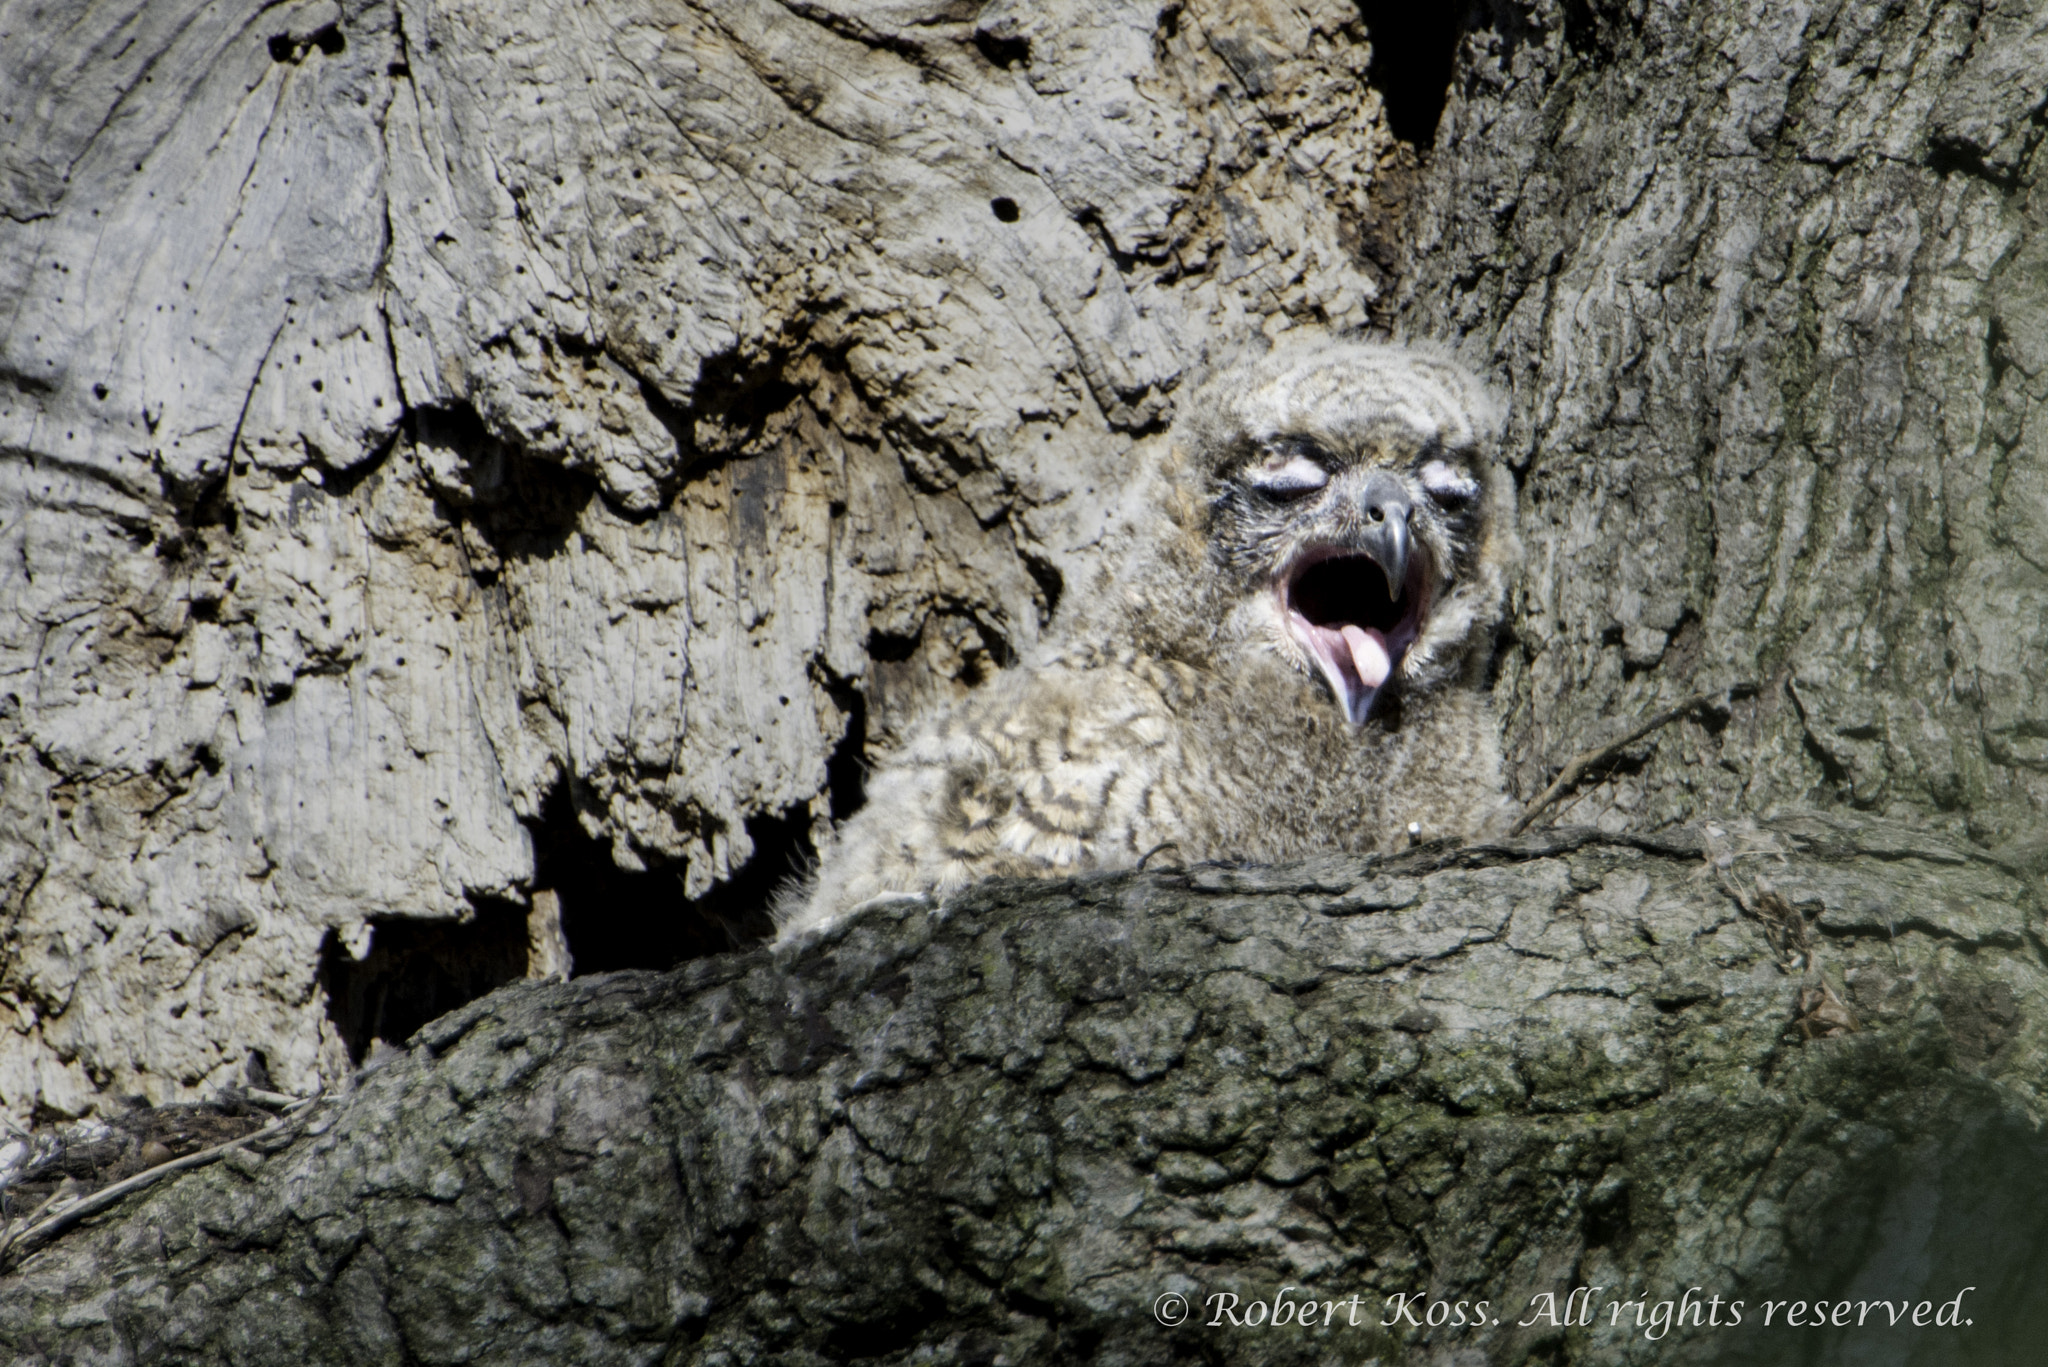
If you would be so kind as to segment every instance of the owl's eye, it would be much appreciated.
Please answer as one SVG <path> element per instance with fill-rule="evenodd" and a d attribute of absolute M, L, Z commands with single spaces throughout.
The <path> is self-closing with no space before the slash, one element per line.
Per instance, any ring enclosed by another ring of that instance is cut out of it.
<path fill-rule="evenodd" d="M 1245 477 L 1251 487 L 1269 496 L 1285 499 L 1296 498 L 1326 487 L 1329 477 L 1327 470 L 1304 455 L 1277 453 L 1247 470 Z"/>
<path fill-rule="evenodd" d="M 1460 505 L 1468 502 L 1479 495 L 1480 485 L 1469 474 L 1442 460 L 1430 460 L 1416 474 L 1425 490 L 1441 504 Z"/>

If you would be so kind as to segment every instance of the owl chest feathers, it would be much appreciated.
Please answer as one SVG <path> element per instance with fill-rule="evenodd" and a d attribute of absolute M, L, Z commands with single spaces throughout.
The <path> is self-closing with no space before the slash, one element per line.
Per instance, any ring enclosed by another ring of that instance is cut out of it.
<path fill-rule="evenodd" d="M 1459 770 L 1489 757 L 1465 754 L 1474 719 L 1442 698 L 1420 699 L 1381 722 L 1358 726 L 1347 722 L 1312 681 L 1274 661 L 1240 660 L 1210 671 L 1139 656 L 1108 665 L 1045 668 L 971 706 L 931 737 L 925 754 L 904 757 L 946 770 L 934 833 L 953 867 L 1024 874 L 1126 867 L 1161 849 L 1183 862 L 1232 857 L 1267 862 L 1331 850 L 1368 851 L 1398 844 L 1413 820 L 1441 833 L 1444 805 L 1424 799 L 1442 785 L 1404 783 L 1418 761 L 1455 756 Z"/>

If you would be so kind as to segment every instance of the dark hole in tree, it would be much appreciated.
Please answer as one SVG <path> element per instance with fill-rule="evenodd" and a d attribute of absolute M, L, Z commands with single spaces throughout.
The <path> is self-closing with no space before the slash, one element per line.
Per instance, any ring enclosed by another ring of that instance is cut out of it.
<path fill-rule="evenodd" d="M 919 641 L 918 636 L 893 634 L 877 631 L 870 635 L 868 643 L 868 653 L 871 660 L 891 663 L 909 660 L 915 652 Z"/>
<path fill-rule="evenodd" d="M 560 901 L 562 927 L 576 975 L 629 969 L 665 970 L 683 962 L 745 946 L 773 933 L 767 904 L 778 886 L 801 870 L 812 856 L 808 816 L 800 810 L 779 817 L 759 816 L 745 822 L 756 852 L 735 875 L 694 902 L 684 897 L 679 866 L 654 867 L 636 874 L 614 863 L 609 844 L 586 834 L 566 793 L 558 787 L 543 807 L 541 818 L 530 826 L 536 849 L 535 888 L 555 891 Z"/>
<path fill-rule="evenodd" d="M 991 202 L 991 210 L 998 220 L 1005 223 L 1013 223 L 1019 220 L 1020 210 L 1015 201 L 1007 197 L 996 197 Z"/>
<path fill-rule="evenodd" d="M 1044 621 L 1049 622 L 1057 612 L 1064 594 L 1064 579 L 1058 568 L 1050 561 L 1027 555 L 1025 559 L 1025 567 L 1039 588 L 1044 599 Z"/>
<path fill-rule="evenodd" d="M 326 990 L 328 1015 L 356 1063 L 362 1062 L 378 1039 L 399 1046 L 423 1025 L 503 984 L 526 976 L 528 937 L 525 909 L 509 903 L 486 904 L 469 923 L 401 919 L 373 920 L 369 953 L 357 963 L 336 936 L 329 935 L 323 954 L 322 975 Z"/>
<path fill-rule="evenodd" d="M 1619 1249 L 1625 1244 L 1631 1228 L 1627 1185 L 1618 1185 L 1615 1190 L 1588 1203 L 1584 1213 L 1585 1243 L 1590 1248 Z"/>
<path fill-rule="evenodd" d="M 828 1359 L 838 1361 L 893 1356 L 932 1336 L 932 1327 L 945 1322 L 947 1306 L 942 1296 L 922 1286 L 914 1290 L 914 1299 L 899 1296 L 892 1299 L 870 1319 L 834 1325 L 823 1344 Z"/>
<path fill-rule="evenodd" d="M 1029 39 L 1022 37 L 1000 37 L 984 32 L 974 34 L 974 44 L 987 61 L 996 67 L 1008 69 L 1029 65 L 1031 53 Z"/>
<path fill-rule="evenodd" d="M 294 53 L 294 44 L 288 35 L 273 35 L 267 41 L 267 50 L 274 62 L 287 62 L 292 60 Z"/>
<path fill-rule="evenodd" d="M 339 55 L 345 50 L 346 42 L 343 33 L 337 26 L 330 25 L 323 28 L 313 35 L 312 42 L 323 53 L 329 56 Z"/>
<path fill-rule="evenodd" d="M 1392 133 L 1422 151 L 1431 147 L 1447 99 L 1464 6 L 1450 3 L 1424 5 L 1395 3 L 1390 0 L 1360 0 L 1360 9 L 1373 49 L 1367 76 L 1368 83 L 1382 95 Z"/>
<path fill-rule="evenodd" d="M 835 691 L 835 699 L 847 714 L 847 729 L 827 762 L 827 788 L 830 814 L 835 822 L 845 821 L 864 803 L 867 768 L 865 756 L 867 734 L 865 694 L 851 686 Z"/>

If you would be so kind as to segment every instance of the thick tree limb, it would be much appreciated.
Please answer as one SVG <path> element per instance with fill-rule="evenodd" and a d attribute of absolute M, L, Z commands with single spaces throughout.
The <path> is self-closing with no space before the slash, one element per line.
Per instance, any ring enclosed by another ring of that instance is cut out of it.
<path fill-rule="evenodd" d="M 1285 1363 L 1477 1352 L 1488 1362 L 1764 1362 L 1875 1350 L 1867 1330 L 1683 1331 L 1653 1345 L 1633 1330 L 1524 1324 L 1531 1298 L 1581 1285 L 1738 1298 L 1947 1298 L 1976 1285 L 1971 1363 L 2027 1362 L 2043 1314 L 2048 1148 L 2033 1118 L 2048 1045 L 2048 973 L 2014 929 L 2037 911 L 2015 874 L 1905 826 L 1811 816 L 1768 824 L 1773 886 L 1827 944 L 1835 1006 L 1781 964 L 1762 924 L 1730 907 L 1696 838 L 1641 843 L 1582 829 L 1460 851 L 986 885 L 944 904 L 877 907 L 828 940 L 698 962 L 670 976 L 625 974 L 508 988 L 436 1024 L 337 1106 L 331 1127 L 260 1164 L 183 1173 L 46 1245 L 0 1285 L 0 1336 L 23 1361 L 474 1362 L 692 1363 L 953 1360 Z M 1269 1301 L 1282 1288 L 1373 1312 L 1285 1338 L 1209 1324 L 1212 1295 Z M 1393 1294 L 1490 1301 L 1501 1324 L 1378 1327 Z M 1185 1295 L 1197 1313 L 1171 1327 L 1153 1313 L 1163 1295 Z M 1908 1351 L 1946 1350 L 1923 1330 Z"/>

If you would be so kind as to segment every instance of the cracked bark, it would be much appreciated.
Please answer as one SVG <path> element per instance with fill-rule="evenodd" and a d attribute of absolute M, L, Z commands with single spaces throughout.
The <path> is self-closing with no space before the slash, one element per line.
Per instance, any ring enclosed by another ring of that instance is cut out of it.
<path fill-rule="evenodd" d="M 553 1335 L 562 1355 L 907 1355 L 912 1336 L 965 1357 L 1177 1352 L 1141 1313 L 1169 1276 L 1250 1292 L 1283 1275 L 1330 1294 L 1595 1282 L 1849 1288 L 1924 1234 L 1929 1272 L 1977 1278 L 1952 1231 L 1975 1221 L 2006 1268 L 2035 1268 L 2032 1112 L 2043 1002 L 2034 897 L 2048 835 L 2048 452 L 2048 249 L 2039 181 L 2048 29 L 2009 3 L 1468 4 L 1432 146 L 1405 146 L 1375 80 L 1418 62 L 1382 6 L 1178 5 L 611 6 L 41 4 L 0 6 L 0 127 L 0 1002 L 0 1104 L 16 1118 L 204 1095 L 260 1048 L 280 1086 L 306 1093 L 423 1016 L 350 1020 L 337 989 L 443 934 L 499 956 L 535 890 L 559 891 L 572 933 L 701 953 L 855 789 L 859 760 L 1036 639 L 1067 585 L 1096 572 L 1117 479 L 1200 371 L 1294 325 L 1375 326 L 1457 340 L 1511 390 L 1528 559 L 1495 689 L 1518 795 L 1686 697 L 1758 685 L 1620 749 L 1550 813 L 1617 843 L 1365 877 L 1356 916 L 1324 916 L 1317 884 L 1228 893 L 1154 875 L 1075 888 L 986 890 L 939 922 L 876 923 L 795 964 L 754 956 L 491 998 L 474 1036 L 372 1076 L 316 1152 L 187 1179 L 43 1252 L 8 1288 L 8 1322 L 51 1354 L 264 1355 L 450 1356 L 460 1324 Z M 1814 922 L 1825 980 L 1868 1029 L 1845 1039 L 1787 1040 L 1806 969 L 1782 967 L 1679 836 L 1714 824 Z M 1168 984 L 1080 1002 L 1098 924 Z M 1570 1335 L 1486 1342 L 1495 1357 L 1655 1353 Z M 1040 976 L 993 982 L 1027 942 Z"/>
<path fill-rule="evenodd" d="M 1264 869 L 1209 866 L 1054 883 L 994 882 L 946 906 L 876 912 L 802 953 L 720 955 L 669 974 L 629 973 L 504 989 L 422 1030 L 406 1054 L 367 1076 L 317 1136 L 255 1164 L 180 1178 L 37 1255 L 0 1286 L 0 1333 L 20 1361 L 479 1362 L 1348 1361 L 1631 1362 L 1812 1362 L 1875 1349 L 1911 1362 L 2026 1362 L 2047 1309 L 2048 1147 L 2033 1121 L 2047 1040 L 2032 1002 L 2045 986 L 2029 883 L 1996 860 L 1881 820 L 1810 817 L 1647 840 L 1563 830 L 1498 847 Z M 1524 1324 L 1532 1296 L 1589 1285 L 1745 1301 L 1749 1327 L 1648 1338 L 1634 1326 Z M 1973 1325 L 1941 1334 L 1758 1329 L 1762 1298 L 1948 1298 L 1967 1285 Z M 1285 1285 L 1317 1303 L 1362 1299 L 1310 1333 L 1160 1326 L 1151 1311 L 1162 1292 L 1268 1301 Z M 1748 887 L 1763 877 L 1810 925 L 1814 963 L 1791 971 L 1710 873 Z M 1394 1293 L 1493 1306 L 1485 1329 L 1378 1327 Z M 1800 982 L 1833 983 L 1862 1028 L 1806 1041 L 1794 1020 Z"/>

